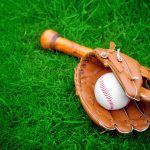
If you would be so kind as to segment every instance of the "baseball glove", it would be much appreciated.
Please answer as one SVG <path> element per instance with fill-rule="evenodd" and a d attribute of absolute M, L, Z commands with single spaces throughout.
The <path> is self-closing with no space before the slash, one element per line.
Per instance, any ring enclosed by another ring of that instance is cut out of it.
<path fill-rule="evenodd" d="M 107 130 L 116 130 L 122 133 L 128 133 L 134 130 L 141 132 L 149 128 L 150 121 L 150 69 L 147 68 L 140 65 L 137 61 L 130 57 L 124 54 L 120 53 L 120 50 L 115 51 L 115 44 L 111 41 L 109 49 L 97 49 L 93 51 L 92 49 L 82 46 L 69 40 L 59 36 L 57 32 L 51 30 L 47 30 L 41 35 L 40 42 L 42 47 L 48 49 L 55 49 L 62 52 L 81 58 L 80 62 L 75 70 L 75 79 L 76 93 L 80 98 L 82 104 L 85 110 L 91 119 L 99 126 Z M 113 72 L 117 78 L 120 83 L 126 94 L 131 100 L 129 104 L 125 108 L 117 110 L 107 110 L 99 105 L 96 100 L 94 94 L 94 87 L 96 82 L 99 77 L 108 72 Z"/>
<path fill-rule="evenodd" d="M 113 130 L 115 129 L 122 133 L 128 133 L 134 130 L 141 132 L 145 130 L 149 127 L 150 119 L 150 83 L 149 85 L 150 77 L 150 70 L 147 68 L 140 65 L 137 61 L 130 57 L 126 55 L 114 50 L 115 45 L 112 42 L 110 45 L 110 49 L 97 49 L 89 53 L 87 53 L 85 57 L 83 57 L 75 70 L 75 77 L 76 93 L 80 98 L 82 104 L 85 110 L 91 119 L 98 125 L 103 128 L 107 130 Z M 129 104 L 125 108 L 118 110 L 107 110 L 99 105 L 96 100 L 94 94 L 94 87 L 96 82 L 99 77 L 108 72 L 113 72 L 122 86 L 127 95 L 131 100 Z"/>

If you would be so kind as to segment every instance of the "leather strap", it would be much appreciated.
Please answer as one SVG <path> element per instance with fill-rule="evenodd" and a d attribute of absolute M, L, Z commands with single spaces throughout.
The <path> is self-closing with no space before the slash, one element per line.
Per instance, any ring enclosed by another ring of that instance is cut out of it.
<path fill-rule="evenodd" d="M 150 90 L 142 87 L 140 93 L 141 100 L 145 101 L 150 102 Z"/>
<path fill-rule="evenodd" d="M 150 69 L 147 68 L 143 66 L 141 66 L 140 69 L 142 76 L 148 79 L 149 81 L 150 79 Z"/>

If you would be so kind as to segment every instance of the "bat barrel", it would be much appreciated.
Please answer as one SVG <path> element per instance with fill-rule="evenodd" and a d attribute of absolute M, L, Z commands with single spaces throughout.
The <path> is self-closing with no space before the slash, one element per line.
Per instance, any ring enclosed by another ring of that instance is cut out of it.
<path fill-rule="evenodd" d="M 62 37 L 60 37 L 58 33 L 52 30 L 47 30 L 43 32 L 40 38 L 40 41 L 42 48 L 47 49 L 54 49 L 59 51 L 62 52 L 66 53 L 73 56 L 78 57 L 80 58 L 84 56 L 89 52 L 93 49 L 91 49 L 86 47 L 78 44 Z"/>

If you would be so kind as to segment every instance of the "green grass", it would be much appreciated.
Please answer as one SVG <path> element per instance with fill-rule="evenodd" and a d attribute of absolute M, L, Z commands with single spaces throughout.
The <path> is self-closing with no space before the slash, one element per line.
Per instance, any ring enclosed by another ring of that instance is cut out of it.
<path fill-rule="evenodd" d="M 63 36 L 86 46 L 93 48 L 100 47 L 107 48 L 110 41 L 115 41 L 116 45 L 121 48 L 121 51 L 131 56 L 139 61 L 145 66 L 150 67 L 150 3 L 146 0 L 112 0 L 57 0 L 7 0 L 1 0 L 0 7 L 0 33 L 1 37 L 0 44 L 0 109 L 0 149 L 20 150 L 29 149 L 68 149 L 72 150 L 83 149 L 89 150 L 96 149 L 141 149 L 146 150 L 150 149 L 150 130 L 140 133 L 120 134 L 116 131 L 108 132 L 100 135 L 101 129 L 92 122 L 84 111 L 79 100 L 75 95 L 75 91 L 73 78 L 74 74 L 74 67 L 78 64 L 79 59 L 57 52 L 49 51 L 45 51 L 40 47 L 39 40 L 39 36 L 45 29 L 50 28 L 57 31 Z"/>

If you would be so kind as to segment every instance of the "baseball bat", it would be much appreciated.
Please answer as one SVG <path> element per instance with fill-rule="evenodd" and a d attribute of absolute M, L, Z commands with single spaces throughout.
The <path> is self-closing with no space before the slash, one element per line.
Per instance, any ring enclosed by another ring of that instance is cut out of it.
<path fill-rule="evenodd" d="M 47 49 L 54 49 L 59 51 L 62 52 L 66 53 L 73 56 L 81 58 L 81 57 L 85 56 L 88 52 L 92 51 L 92 49 L 78 44 L 62 37 L 56 32 L 52 30 L 48 30 L 44 31 L 41 35 L 40 39 L 40 43 L 42 47 L 42 48 Z"/>

